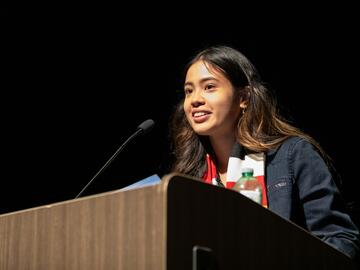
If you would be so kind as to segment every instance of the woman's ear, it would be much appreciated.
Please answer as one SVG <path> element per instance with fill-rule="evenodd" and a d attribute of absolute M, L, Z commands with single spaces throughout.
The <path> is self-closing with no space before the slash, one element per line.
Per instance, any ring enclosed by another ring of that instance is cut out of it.
<path fill-rule="evenodd" d="M 241 101 L 240 103 L 240 107 L 241 109 L 245 109 L 247 106 L 247 101 Z"/>
<path fill-rule="evenodd" d="M 240 108 L 242 109 L 246 109 L 247 105 L 248 107 L 248 103 L 250 96 L 250 86 L 246 86 L 242 88 L 240 92 L 241 93 L 240 98 Z"/>

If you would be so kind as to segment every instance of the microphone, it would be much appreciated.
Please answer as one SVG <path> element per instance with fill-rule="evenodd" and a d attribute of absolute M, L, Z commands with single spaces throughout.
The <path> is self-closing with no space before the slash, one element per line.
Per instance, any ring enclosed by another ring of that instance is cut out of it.
<path fill-rule="evenodd" d="M 92 182 L 107 168 L 116 157 L 131 140 L 135 137 L 140 134 L 145 134 L 149 132 L 153 127 L 155 123 L 152 119 L 148 119 L 143 122 L 139 125 L 138 126 L 136 131 L 124 142 L 110 158 L 103 166 L 93 177 L 75 198 L 75 199 L 79 198 Z"/>

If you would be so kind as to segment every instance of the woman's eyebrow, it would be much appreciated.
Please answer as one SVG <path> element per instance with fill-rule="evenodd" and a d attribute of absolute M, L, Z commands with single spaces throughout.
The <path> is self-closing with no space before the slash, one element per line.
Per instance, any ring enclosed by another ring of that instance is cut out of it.
<path fill-rule="evenodd" d="M 214 77 L 210 76 L 209 77 L 205 77 L 200 80 L 200 83 L 203 83 L 210 80 L 220 81 Z M 195 84 L 191 82 L 185 82 L 184 86 L 189 86 L 187 85 L 192 86 Z"/>

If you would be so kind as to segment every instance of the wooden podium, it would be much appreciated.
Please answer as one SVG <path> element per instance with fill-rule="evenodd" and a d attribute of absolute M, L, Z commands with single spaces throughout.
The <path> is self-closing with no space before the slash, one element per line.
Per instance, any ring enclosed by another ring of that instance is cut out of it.
<path fill-rule="evenodd" d="M 158 270 L 191 269 L 195 270 L 216 269 L 222 270 L 233 269 L 317 269 L 356 269 L 348 257 L 297 226 L 255 203 L 237 192 L 206 184 L 184 175 L 170 174 L 164 176 L 160 184 L 126 191 L 119 190 L 5 214 L 0 216 L 0 269 L 19 270 L 25 269 L 48 270 L 58 269 L 65 270 L 79 269 L 90 270 L 135 269 Z"/>

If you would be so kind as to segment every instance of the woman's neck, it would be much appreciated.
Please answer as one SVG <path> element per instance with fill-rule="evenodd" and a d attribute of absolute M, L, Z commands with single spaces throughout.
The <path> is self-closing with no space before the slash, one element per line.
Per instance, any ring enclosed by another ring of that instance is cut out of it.
<path fill-rule="evenodd" d="M 218 168 L 219 173 L 226 174 L 227 170 L 228 163 L 231 152 L 231 151 L 236 140 L 235 134 L 233 134 L 228 136 L 210 137 L 210 141 L 213 149 L 216 156 Z"/>

